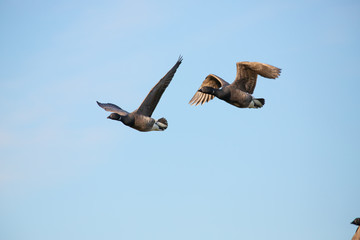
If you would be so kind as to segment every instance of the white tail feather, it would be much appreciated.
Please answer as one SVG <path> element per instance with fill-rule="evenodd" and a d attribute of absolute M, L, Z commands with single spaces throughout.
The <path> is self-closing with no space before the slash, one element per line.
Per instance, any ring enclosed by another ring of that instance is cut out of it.
<path fill-rule="evenodd" d="M 257 99 L 253 99 L 250 103 L 248 107 L 249 108 L 259 108 L 263 107 L 263 106 L 262 102 Z"/>

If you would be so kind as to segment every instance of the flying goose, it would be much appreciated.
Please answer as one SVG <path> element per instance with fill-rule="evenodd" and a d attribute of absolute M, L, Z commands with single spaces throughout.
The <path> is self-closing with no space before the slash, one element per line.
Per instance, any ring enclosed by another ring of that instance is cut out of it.
<path fill-rule="evenodd" d="M 352 240 L 360 240 L 360 227 L 358 227 L 353 237 L 352 236 Z M 360 218 L 355 218 L 357 219 L 353 219 L 355 220 L 350 223 L 358 226 L 360 226 Z"/>
<path fill-rule="evenodd" d="M 265 103 L 265 99 L 261 98 L 254 98 L 252 95 L 255 88 L 258 74 L 266 78 L 276 79 L 280 75 L 281 69 L 267 64 L 256 62 L 236 62 L 237 72 L 234 82 L 230 84 L 221 78 L 213 74 L 208 75 L 203 82 L 198 90 L 189 102 L 189 104 L 197 106 L 197 105 L 202 104 L 211 100 L 216 96 L 216 97 L 229 103 L 230 104 L 240 108 L 261 108 Z"/>
<path fill-rule="evenodd" d="M 143 101 L 139 108 L 134 111 L 130 113 L 122 109 L 116 105 L 111 103 L 101 103 L 97 101 L 97 104 L 102 108 L 107 111 L 112 112 L 107 118 L 113 120 L 121 121 L 124 124 L 139 131 L 145 132 L 150 131 L 164 131 L 168 127 L 168 123 L 165 118 L 161 118 L 157 120 L 150 118 L 157 105 L 162 95 L 167 87 L 170 83 L 177 69 L 183 60 L 181 55 L 176 63 L 162 79 L 151 89 L 149 93 Z"/>

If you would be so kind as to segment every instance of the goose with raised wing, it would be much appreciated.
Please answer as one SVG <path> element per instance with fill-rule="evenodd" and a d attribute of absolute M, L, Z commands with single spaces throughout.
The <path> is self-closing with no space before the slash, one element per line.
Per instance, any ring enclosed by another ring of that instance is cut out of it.
<path fill-rule="evenodd" d="M 182 57 L 181 55 L 176 63 L 162 79 L 151 89 L 149 93 L 143 101 L 139 108 L 134 111 L 130 113 L 124 110 L 118 106 L 114 104 L 110 103 L 101 103 L 97 101 L 97 104 L 102 108 L 107 111 L 112 112 L 107 118 L 113 120 L 121 121 L 125 125 L 135 129 L 139 131 L 145 132 L 152 131 L 164 131 L 168 127 L 168 123 L 165 118 L 161 118 L 157 120 L 151 117 L 162 95 L 172 80 L 177 69 L 180 65 L 182 61 Z"/>
<path fill-rule="evenodd" d="M 252 95 L 256 85 L 258 75 L 266 78 L 275 79 L 280 75 L 281 69 L 278 68 L 271 65 L 257 62 L 236 62 L 237 72 L 234 82 L 230 84 L 223 79 L 213 74 L 208 75 L 203 82 L 198 90 L 192 98 L 189 103 L 196 106 L 208 102 L 216 97 L 230 104 L 240 108 L 261 108 L 265 103 L 265 98 L 254 98 Z"/>

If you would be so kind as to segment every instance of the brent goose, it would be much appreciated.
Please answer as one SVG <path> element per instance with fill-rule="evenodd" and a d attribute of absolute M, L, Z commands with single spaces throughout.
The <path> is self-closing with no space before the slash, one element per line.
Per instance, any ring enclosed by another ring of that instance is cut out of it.
<path fill-rule="evenodd" d="M 266 78 L 276 79 L 280 75 L 281 69 L 267 64 L 256 62 L 236 62 L 237 72 L 234 82 L 230 84 L 221 78 L 213 74 L 208 75 L 203 82 L 198 90 L 192 98 L 189 103 L 196 106 L 212 100 L 215 96 L 220 99 L 240 108 L 261 108 L 265 103 L 265 99 L 261 98 L 255 98 L 251 95 L 255 89 L 258 74 Z"/>
<path fill-rule="evenodd" d="M 122 109 L 116 105 L 111 103 L 101 103 L 97 101 L 97 104 L 106 111 L 113 112 L 106 118 L 110 119 L 120 121 L 124 124 L 139 131 L 145 132 L 150 131 L 161 131 L 165 130 L 168 126 L 168 122 L 165 118 L 161 118 L 157 120 L 150 118 L 157 105 L 162 95 L 167 87 L 171 81 L 177 69 L 183 60 L 181 55 L 176 63 L 162 79 L 151 89 L 149 93 L 143 101 L 139 108 L 134 111 L 130 113 Z"/>

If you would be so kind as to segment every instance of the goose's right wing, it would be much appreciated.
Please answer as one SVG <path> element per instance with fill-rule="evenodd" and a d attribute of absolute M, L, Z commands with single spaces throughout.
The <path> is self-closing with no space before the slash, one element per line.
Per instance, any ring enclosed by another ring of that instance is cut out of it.
<path fill-rule="evenodd" d="M 205 86 L 214 88 L 218 89 L 226 86 L 230 84 L 221 78 L 213 74 L 211 74 L 207 76 L 201 85 L 198 90 Z M 211 100 L 214 98 L 214 95 L 209 95 L 211 94 L 204 93 L 197 91 L 189 102 L 189 104 L 197 106 L 197 105 L 202 104 Z"/>
<path fill-rule="evenodd" d="M 116 105 L 111 103 L 101 103 L 97 101 L 96 101 L 98 105 L 106 111 L 111 112 L 117 113 L 121 116 L 124 116 L 128 114 L 128 112 L 122 109 Z"/>
<path fill-rule="evenodd" d="M 235 80 L 233 84 L 243 91 L 253 94 L 257 81 L 257 75 L 261 75 L 263 77 L 273 79 L 277 78 L 280 74 L 282 70 L 278 68 L 271 65 L 257 62 L 238 62 L 236 63 L 237 69 L 237 74 Z"/>
<path fill-rule="evenodd" d="M 151 116 L 157 105 L 162 95 L 170 83 L 173 78 L 175 73 L 182 62 L 182 56 L 179 56 L 179 58 L 175 65 L 171 68 L 163 78 L 159 80 L 159 81 L 150 91 L 139 107 L 136 111 L 139 114 L 151 117 Z"/>

